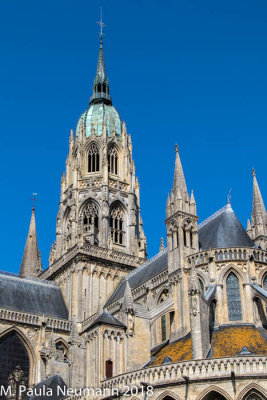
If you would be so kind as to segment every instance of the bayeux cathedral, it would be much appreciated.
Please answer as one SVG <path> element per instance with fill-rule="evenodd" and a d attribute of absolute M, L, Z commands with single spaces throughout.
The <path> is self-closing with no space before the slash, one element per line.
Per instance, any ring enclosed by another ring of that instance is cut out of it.
<path fill-rule="evenodd" d="M 174 154 L 174 175 L 173 186 L 166 198 L 166 219 L 167 245 L 162 239 L 158 254 L 147 260 L 147 246 L 140 209 L 139 185 L 132 156 L 132 142 L 125 125 L 113 104 L 105 68 L 102 36 L 100 36 L 100 47 L 96 74 L 88 107 L 80 116 L 75 131 L 70 134 L 66 170 L 61 179 L 60 203 L 56 221 L 56 239 L 51 248 L 48 268 L 43 271 L 37 241 L 34 207 L 32 215 L 19 275 L 0 272 L 0 399 L 23 400 L 26 389 L 60 387 L 62 392 L 53 394 L 50 399 L 71 398 L 68 388 L 74 391 L 75 398 L 155 400 L 262 400 L 267 398 L 267 215 L 254 169 L 252 214 L 245 231 L 229 202 L 203 222 L 199 223 L 194 193 L 189 195 L 177 145 Z M 35 392 L 30 398 L 38 398 Z M 42 399 L 50 398 L 44 394 Z"/>

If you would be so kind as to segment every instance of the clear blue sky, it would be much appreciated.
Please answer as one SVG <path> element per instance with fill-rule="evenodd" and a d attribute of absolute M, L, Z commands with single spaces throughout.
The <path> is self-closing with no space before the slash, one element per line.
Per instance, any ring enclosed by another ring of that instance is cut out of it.
<path fill-rule="evenodd" d="M 182 1 L 128 0 L 7 0 L 0 3 L 0 23 L 1 61 L 0 65 L 1 153 L 0 162 L 1 184 L 1 269 L 18 272 L 22 256 L 30 218 L 32 191 L 39 194 L 36 213 L 38 237 L 43 263 L 46 268 L 51 244 L 55 238 L 55 225 L 59 199 L 60 181 L 68 149 L 69 130 L 75 127 L 78 117 L 87 106 L 97 63 L 99 6 L 103 6 L 103 17 L 106 24 L 104 43 L 105 59 L 114 103 L 132 136 L 137 174 L 140 180 L 142 213 L 150 257 L 158 251 L 161 236 L 165 236 L 165 208 L 167 193 L 172 187 L 174 160 L 174 144 L 178 143 L 188 187 L 194 189 L 199 217 L 203 220 L 226 203 L 228 190 L 232 187 L 232 202 L 234 210 L 244 225 L 251 213 L 252 199 L 252 185 L 251 168 L 255 167 L 262 194 L 267 202 L 266 166 L 267 54 L 267 0 Z"/>

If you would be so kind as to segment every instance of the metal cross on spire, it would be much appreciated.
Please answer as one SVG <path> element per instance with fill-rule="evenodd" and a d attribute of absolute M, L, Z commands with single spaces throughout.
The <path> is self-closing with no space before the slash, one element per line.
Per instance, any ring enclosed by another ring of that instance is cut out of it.
<path fill-rule="evenodd" d="M 33 199 L 32 197 L 33 205 L 32 209 L 34 210 L 35 208 L 35 204 L 36 198 L 38 194 L 37 193 L 33 193 Z"/>
<path fill-rule="evenodd" d="M 228 192 L 227 200 L 228 204 L 231 204 L 231 194 L 232 188 L 230 188 Z"/>
<path fill-rule="evenodd" d="M 96 22 L 100 27 L 100 36 L 101 40 L 103 36 L 103 29 L 106 25 L 103 23 L 102 12 L 102 7 L 100 7 L 100 21 Z"/>

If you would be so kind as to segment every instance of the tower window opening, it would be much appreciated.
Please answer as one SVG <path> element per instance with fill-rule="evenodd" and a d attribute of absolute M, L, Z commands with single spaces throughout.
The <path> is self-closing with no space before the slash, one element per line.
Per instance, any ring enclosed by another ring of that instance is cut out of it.
<path fill-rule="evenodd" d="M 113 174 L 117 175 L 118 173 L 118 153 L 115 147 L 114 146 L 109 150 L 108 155 L 108 171 Z"/>
<path fill-rule="evenodd" d="M 166 323 L 166 315 L 163 315 L 161 318 L 161 337 L 163 343 L 165 341 L 167 336 Z"/>
<path fill-rule="evenodd" d="M 97 207 L 94 203 L 90 202 L 91 203 L 88 203 L 83 212 L 82 218 L 83 224 L 83 232 L 88 235 L 92 236 L 92 244 L 98 245 L 98 232 L 99 224 L 98 211 Z"/>
<path fill-rule="evenodd" d="M 113 364 L 111 360 L 106 360 L 105 365 L 105 370 L 106 374 L 105 374 L 107 379 L 112 377 L 113 375 Z"/>
<path fill-rule="evenodd" d="M 190 247 L 193 248 L 193 235 L 191 229 L 190 232 Z"/>
<path fill-rule="evenodd" d="M 90 173 L 99 171 L 100 162 L 99 161 L 99 151 L 98 147 L 94 144 L 90 146 L 88 153 L 88 172 Z"/>
<path fill-rule="evenodd" d="M 228 304 L 228 311 L 229 321 L 238 321 L 242 320 L 242 309 L 241 305 L 240 288 L 239 281 L 236 275 L 232 272 L 231 272 L 227 278 L 226 283 L 227 300 Z"/>
<path fill-rule="evenodd" d="M 184 246 L 187 246 L 187 242 L 186 233 L 185 227 L 183 230 L 183 234 Z"/>
<path fill-rule="evenodd" d="M 179 238 L 178 229 L 176 232 L 176 247 L 179 247 Z"/>
<path fill-rule="evenodd" d="M 123 213 L 124 215 L 122 208 L 118 205 L 111 210 L 110 219 L 110 227 L 111 235 L 113 243 L 119 244 L 122 245 L 124 244 L 124 237 L 123 222 L 124 224 L 123 217 Z"/>

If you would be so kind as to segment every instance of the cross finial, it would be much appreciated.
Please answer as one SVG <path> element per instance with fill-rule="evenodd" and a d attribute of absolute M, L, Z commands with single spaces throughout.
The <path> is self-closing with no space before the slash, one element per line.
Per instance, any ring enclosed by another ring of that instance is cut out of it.
<path fill-rule="evenodd" d="M 100 37 L 101 41 L 103 37 L 103 29 L 106 25 L 103 23 L 102 12 L 102 7 L 100 7 L 100 21 L 96 22 L 100 27 Z"/>
<path fill-rule="evenodd" d="M 232 188 L 230 188 L 228 192 L 227 201 L 228 204 L 231 204 L 231 194 Z"/>
<path fill-rule="evenodd" d="M 32 197 L 33 205 L 32 209 L 35 210 L 35 204 L 36 198 L 38 194 L 37 193 L 33 193 L 33 199 Z"/>

